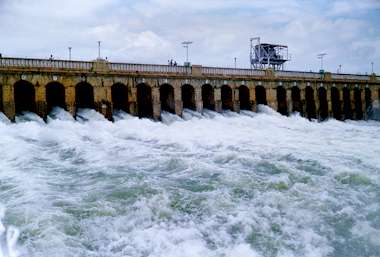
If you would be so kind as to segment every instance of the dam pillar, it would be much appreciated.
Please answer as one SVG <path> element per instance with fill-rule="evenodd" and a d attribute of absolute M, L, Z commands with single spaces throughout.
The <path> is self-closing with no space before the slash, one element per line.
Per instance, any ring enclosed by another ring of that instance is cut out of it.
<path fill-rule="evenodd" d="M 180 84 L 174 86 L 174 91 L 175 109 L 175 114 L 181 117 L 182 117 L 183 109 L 182 93 L 181 86 Z"/>
<path fill-rule="evenodd" d="M 233 111 L 239 113 L 240 111 L 240 103 L 239 92 L 239 88 L 235 88 L 233 89 L 232 90 L 233 94 L 232 95 L 233 97 L 232 101 L 233 99 Z"/>
<path fill-rule="evenodd" d="M 355 109 L 356 109 L 355 106 L 356 102 L 355 104 L 355 90 L 350 89 L 350 102 L 352 117 L 353 120 L 356 120 L 357 118 L 357 113 Z"/>
<path fill-rule="evenodd" d="M 152 90 L 152 97 L 153 115 L 153 119 L 156 120 L 160 120 L 161 116 L 161 110 L 160 93 L 160 88 L 158 87 L 153 87 Z"/>
<path fill-rule="evenodd" d="M 277 111 L 278 107 L 277 98 L 277 90 L 274 88 L 266 88 L 266 92 L 267 102 L 268 106 L 272 108 L 273 110 Z"/>
<path fill-rule="evenodd" d="M 333 116 L 332 103 L 331 92 L 331 88 L 329 85 L 326 89 L 327 104 L 328 110 L 328 118 L 332 118 Z"/>
<path fill-rule="evenodd" d="M 65 88 L 65 98 L 66 108 L 69 113 L 74 117 L 76 113 L 74 112 L 76 112 L 75 95 L 75 88 L 74 86 L 70 86 Z"/>
<path fill-rule="evenodd" d="M 379 93 L 380 89 L 378 88 L 373 88 L 375 89 L 371 90 L 371 101 L 372 107 L 376 109 L 380 108 L 380 95 Z"/>
<path fill-rule="evenodd" d="M 43 118 L 44 119 L 46 119 L 47 115 L 47 111 L 46 92 L 46 87 L 41 85 L 38 82 L 35 87 L 35 92 L 36 110 L 36 114 Z"/>
<path fill-rule="evenodd" d="M 129 86 L 130 85 L 134 84 L 130 82 L 128 86 L 128 96 L 129 108 L 129 112 L 131 115 L 138 116 L 137 103 L 137 88 L 135 85 L 133 86 Z"/>
<path fill-rule="evenodd" d="M 221 113 L 222 111 L 222 107 L 221 92 L 221 88 L 219 87 L 215 87 L 214 90 L 214 96 L 215 106 L 215 110 L 216 112 Z"/>
<path fill-rule="evenodd" d="M 365 92 L 365 88 L 364 87 L 361 91 L 361 95 L 362 107 L 363 120 L 367 120 L 368 119 L 367 117 L 366 102 Z"/>
<path fill-rule="evenodd" d="M 14 93 L 14 89 L 12 85 L 8 85 L 6 84 L 2 86 L 2 98 L 3 108 L 2 108 L 5 115 L 12 121 L 16 120 L 15 119 L 15 108 Z"/>
<path fill-rule="evenodd" d="M 315 112 L 316 118 L 317 120 L 321 120 L 320 109 L 320 103 L 319 92 L 319 88 L 317 87 L 313 87 L 312 85 L 313 91 L 313 95 L 315 107 Z"/>
<path fill-rule="evenodd" d="M 256 112 L 257 110 L 256 95 L 256 91 L 254 85 L 250 85 L 249 87 L 250 97 L 249 95 L 251 106 L 251 111 Z"/>
<path fill-rule="evenodd" d="M 202 113 L 203 111 L 203 107 L 202 92 L 202 88 L 197 86 L 195 88 L 195 96 L 196 110 L 197 112 Z"/>
<path fill-rule="evenodd" d="M 111 120 L 112 118 L 112 114 L 111 93 L 111 89 L 110 87 L 106 87 L 102 86 L 94 86 L 94 98 L 95 110 L 103 115 L 106 119 Z"/>
<path fill-rule="evenodd" d="M 287 110 L 289 116 L 293 111 L 293 105 L 292 96 L 292 92 L 291 88 L 286 88 L 286 94 Z"/>

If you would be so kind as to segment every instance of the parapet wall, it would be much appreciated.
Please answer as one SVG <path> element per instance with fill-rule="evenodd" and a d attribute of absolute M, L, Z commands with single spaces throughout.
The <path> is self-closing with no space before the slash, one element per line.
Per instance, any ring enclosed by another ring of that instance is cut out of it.
<path fill-rule="evenodd" d="M 159 65 L 111 63 L 101 60 L 90 62 L 32 59 L 0 58 L 0 109 L 13 121 L 17 112 L 28 111 L 35 112 L 45 118 L 53 106 L 63 107 L 75 116 L 77 108 L 94 108 L 111 120 L 113 109 L 120 109 L 138 116 L 160 119 L 162 110 L 182 115 L 183 108 L 190 108 L 202 112 L 204 107 L 220 112 L 225 108 L 238 112 L 242 109 L 256 110 L 257 104 L 266 104 L 285 115 L 296 111 L 307 117 L 323 120 L 332 117 L 339 119 L 366 119 L 374 103 L 379 101 L 380 77 L 373 75 L 361 75 L 261 70 L 220 68 L 195 65 L 191 67 Z"/>

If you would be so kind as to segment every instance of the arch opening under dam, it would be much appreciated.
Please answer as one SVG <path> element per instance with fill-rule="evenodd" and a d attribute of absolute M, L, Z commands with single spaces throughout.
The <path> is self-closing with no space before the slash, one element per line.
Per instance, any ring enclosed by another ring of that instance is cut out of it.
<path fill-rule="evenodd" d="M 210 84 L 206 84 L 202 86 L 202 94 L 203 106 L 205 109 L 214 110 L 215 110 L 215 105 L 214 92 L 213 88 Z"/>
<path fill-rule="evenodd" d="M 59 107 L 64 109 L 66 108 L 65 97 L 65 90 L 64 86 L 60 83 L 56 82 L 52 82 L 46 85 L 46 97 L 47 109 L 47 113 L 50 113 L 54 107 Z"/>
<path fill-rule="evenodd" d="M 111 90 L 111 94 L 113 106 L 114 111 L 115 110 L 120 110 L 129 113 L 128 91 L 128 87 L 125 85 L 121 83 L 116 83 L 112 85 Z"/>
<path fill-rule="evenodd" d="M 286 94 L 286 90 L 284 87 L 280 86 L 279 85 L 276 89 L 277 97 L 278 108 L 278 112 L 283 115 L 288 115 L 287 105 Z"/>
<path fill-rule="evenodd" d="M 256 86 L 255 90 L 256 100 L 256 104 L 259 105 L 267 105 L 267 100 L 266 91 L 264 87 L 262 86 Z"/>
<path fill-rule="evenodd" d="M 305 90 L 306 106 L 307 118 L 310 119 L 315 119 L 317 118 L 316 111 L 316 106 L 314 96 L 314 90 L 311 86 L 307 86 Z"/>
<path fill-rule="evenodd" d="M 355 118 L 356 120 L 360 120 L 363 119 L 363 110 L 362 96 L 362 90 L 359 88 L 355 88 L 354 91 L 354 96 L 355 114 Z"/>
<path fill-rule="evenodd" d="M 350 93 L 350 89 L 348 87 L 344 87 L 343 90 L 343 106 L 344 120 L 351 119 L 353 118 L 352 115 L 351 98 Z"/>
<path fill-rule="evenodd" d="M 221 87 L 221 91 L 222 109 L 225 110 L 233 110 L 233 101 L 232 90 L 230 86 L 228 85 L 224 85 Z"/>
<path fill-rule="evenodd" d="M 319 117 L 321 121 L 328 119 L 329 115 L 328 114 L 328 107 L 327 92 L 326 88 L 322 87 L 319 87 L 318 91 L 319 105 Z"/>
<path fill-rule="evenodd" d="M 196 109 L 195 95 L 195 91 L 193 86 L 189 84 L 186 84 L 181 87 L 182 92 L 181 92 L 183 104 L 183 108 L 194 110 Z"/>
<path fill-rule="evenodd" d="M 292 103 L 293 109 L 292 107 L 292 112 L 297 112 L 303 115 L 301 99 L 301 93 L 299 87 L 295 86 L 294 85 L 291 89 L 291 97 Z"/>
<path fill-rule="evenodd" d="M 174 88 L 169 84 L 164 84 L 160 86 L 160 95 L 161 109 L 162 111 L 166 111 L 171 113 L 175 113 L 175 107 Z"/>
<path fill-rule="evenodd" d="M 332 112 L 333 118 L 338 119 L 336 120 L 341 120 L 342 111 L 341 110 L 341 105 L 340 94 L 339 90 L 335 87 L 332 87 L 331 90 L 331 94 Z"/>
<path fill-rule="evenodd" d="M 36 111 L 35 96 L 35 90 L 33 84 L 24 80 L 20 80 L 14 84 L 14 92 L 15 110 L 16 114 L 20 114 L 25 111 L 34 112 Z"/>
<path fill-rule="evenodd" d="M 137 87 L 137 102 L 138 114 L 139 118 L 152 118 L 153 116 L 152 94 L 152 91 L 150 86 L 146 84 L 142 83 L 144 84 L 138 84 Z"/>
<path fill-rule="evenodd" d="M 92 109 L 95 107 L 94 100 L 94 91 L 92 85 L 86 82 L 81 82 L 77 84 L 75 89 L 76 91 L 76 105 L 77 109 L 83 108 L 87 108 Z"/>
<path fill-rule="evenodd" d="M 252 109 L 250 101 L 250 92 L 248 87 L 243 85 L 242 84 L 239 88 L 239 93 L 240 109 L 243 110 L 250 110 Z"/>

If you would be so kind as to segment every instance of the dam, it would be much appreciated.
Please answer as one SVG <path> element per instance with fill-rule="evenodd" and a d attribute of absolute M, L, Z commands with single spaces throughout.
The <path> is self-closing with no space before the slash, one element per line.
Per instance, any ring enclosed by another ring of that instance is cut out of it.
<path fill-rule="evenodd" d="M 104 115 L 107 119 L 112 119 L 113 110 L 121 110 L 141 118 L 145 117 L 160 120 L 162 110 L 181 116 L 185 107 L 202 113 L 204 108 L 220 112 L 227 109 L 236 112 L 243 110 L 256 111 L 257 104 L 267 105 L 285 116 L 295 111 L 310 119 L 324 120 L 332 117 L 338 120 L 352 119 L 357 120 L 368 119 L 368 111 L 372 109 L 373 104 L 379 102 L 380 88 L 380 77 L 375 74 L 365 75 L 287 71 L 210 67 L 204 67 L 200 65 L 185 66 L 115 63 L 100 59 L 93 61 L 77 61 L 42 59 L 12 58 L 0 58 L 0 109 L 12 122 L 16 115 L 26 111 L 33 112 L 45 119 L 54 106 L 62 107 L 75 116 L 78 108 L 92 108 Z"/>

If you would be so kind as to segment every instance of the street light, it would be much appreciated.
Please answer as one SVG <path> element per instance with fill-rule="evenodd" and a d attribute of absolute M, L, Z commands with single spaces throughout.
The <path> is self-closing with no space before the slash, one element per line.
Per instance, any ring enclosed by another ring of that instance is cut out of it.
<path fill-rule="evenodd" d="M 193 44 L 193 42 L 189 41 L 185 41 L 183 42 L 182 43 L 183 47 L 186 48 L 186 61 L 185 66 L 189 66 L 190 65 L 189 60 L 189 45 Z"/>
<path fill-rule="evenodd" d="M 69 60 L 71 60 L 71 58 L 72 54 L 71 56 L 72 47 L 68 47 L 69 53 Z"/>
<path fill-rule="evenodd" d="M 337 67 L 339 67 L 338 70 L 338 72 L 336 73 L 340 74 L 342 69 L 342 65 L 341 64 Z"/>
<path fill-rule="evenodd" d="M 100 61 L 101 57 L 101 41 L 98 41 L 98 58 Z"/>
<path fill-rule="evenodd" d="M 373 75 L 374 73 L 374 62 L 371 62 L 371 69 Z"/>
<path fill-rule="evenodd" d="M 323 60 L 325 55 L 326 57 L 327 53 L 322 53 L 317 55 L 318 59 L 322 60 L 321 61 L 321 70 L 319 71 L 323 71 Z"/>
<path fill-rule="evenodd" d="M 234 57 L 234 67 L 236 70 L 237 66 L 237 57 Z"/>

